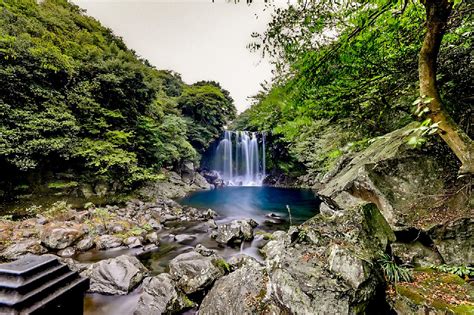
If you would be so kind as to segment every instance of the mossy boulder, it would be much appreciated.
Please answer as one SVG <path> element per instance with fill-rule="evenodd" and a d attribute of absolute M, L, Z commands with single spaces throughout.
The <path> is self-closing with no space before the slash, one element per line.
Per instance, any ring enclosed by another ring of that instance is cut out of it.
<path fill-rule="evenodd" d="M 423 150 L 415 150 L 407 145 L 407 140 L 417 123 L 413 123 L 377 139 L 367 148 L 353 155 L 352 159 L 329 179 L 318 192 L 322 195 L 332 197 L 343 209 L 369 202 L 376 204 L 393 230 L 402 230 L 412 227 L 427 229 L 434 223 L 438 223 L 443 219 L 441 214 L 449 218 L 469 215 L 467 203 L 470 202 L 465 198 L 457 198 L 455 202 L 449 202 L 455 197 L 451 190 L 454 184 L 452 179 L 456 177 L 457 160 L 443 144 L 435 144 Z"/>
<path fill-rule="evenodd" d="M 390 302 L 394 310 L 399 314 L 459 314 L 461 315 L 474 314 L 474 287 L 465 282 L 464 280 L 456 275 L 443 273 L 427 269 L 422 271 L 415 271 L 413 275 L 414 282 L 410 283 L 399 283 L 395 285 L 395 290 L 389 291 Z"/>

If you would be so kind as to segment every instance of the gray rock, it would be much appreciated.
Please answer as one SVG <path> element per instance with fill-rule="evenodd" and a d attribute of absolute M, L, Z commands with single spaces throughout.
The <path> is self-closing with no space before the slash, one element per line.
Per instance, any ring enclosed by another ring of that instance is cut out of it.
<path fill-rule="evenodd" d="M 179 234 L 181 235 L 176 235 L 174 238 L 176 242 L 181 243 L 187 243 L 191 242 L 196 239 L 196 237 L 192 235 L 184 234 Z"/>
<path fill-rule="evenodd" d="M 166 214 L 161 217 L 161 222 L 164 222 L 175 221 L 179 218 L 177 216 L 169 214 Z"/>
<path fill-rule="evenodd" d="M 193 307 L 194 304 L 176 289 L 174 281 L 171 278 L 169 274 L 163 273 L 153 277 L 148 277 L 143 280 L 142 291 L 134 314 L 138 315 L 161 314 L 176 313 L 187 307 Z"/>
<path fill-rule="evenodd" d="M 158 231 L 162 229 L 162 226 L 157 220 L 153 219 L 149 219 L 147 222 L 153 229 Z"/>
<path fill-rule="evenodd" d="M 77 250 L 82 251 L 86 251 L 94 247 L 94 240 L 92 237 L 88 236 L 78 242 L 76 245 Z"/>
<path fill-rule="evenodd" d="M 358 289 L 360 285 L 368 279 L 369 273 L 369 267 L 366 262 L 359 258 L 353 253 L 343 248 L 338 245 L 333 245 L 330 250 L 330 254 L 328 260 L 329 266 L 329 270 L 334 273 L 338 275 L 348 282 L 354 289 Z"/>
<path fill-rule="evenodd" d="M 70 246 L 79 239 L 83 236 L 84 232 L 80 228 L 70 227 L 61 227 L 53 225 L 48 225 L 41 231 L 41 242 L 47 247 L 53 249 L 63 249 Z"/>
<path fill-rule="evenodd" d="M 279 314 L 284 313 L 273 301 L 269 287 L 269 278 L 264 267 L 253 265 L 245 266 L 230 274 L 219 279 L 205 297 L 200 306 L 199 313 L 204 315 L 217 314 Z M 315 314 L 310 312 L 309 314 Z"/>
<path fill-rule="evenodd" d="M 208 220 L 216 218 L 218 215 L 214 210 L 210 209 L 209 209 L 205 211 L 203 215 L 204 215 L 205 219 L 209 219 Z"/>
<path fill-rule="evenodd" d="M 146 269 L 140 261 L 136 257 L 125 255 L 123 255 L 118 257 L 100 261 L 91 265 L 84 271 L 80 274 L 90 278 L 91 282 L 90 287 L 90 292 L 115 295 L 123 295 L 128 293 L 140 283 L 145 275 Z"/>
<path fill-rule="evenodd" d="M 118 247 L 122 245 L 122 241 L 123 240 L 118 237 L 110 235 L 104 235 L 97 237 L 95 240 L 96 247 L 100 250 L 104 250 Z"/>
<path fill-rule="evenodd" d="M 406 144 L 409 134 L 419 125 L 415 122 L 378 138 L 367 148 L 355 154 L 351 160 L 343 164 L 336 174 L 332 175 L 318 192 L 319 194 L 330 197 L 341 207 L 345 209 L 361 205 L 369 201 L 376 204 L 387 221 L 394 230 L 402 230 L 417 226 L 431 216 L 431 211 L 425 211 L 439 203 L 439 196 L 453 194 L 446 190 L 445 178 L 453 175 L 449 173 L 449 160 L 454 158 L 450 156 L 442 156 L 438 154 L 425 154 L 412 149 Z M 462 211 L 468 208 L 463 202 L 452 202 Z"/>
<path fill-rule="evenodd" d="M 474 218 L 462 218 L 432 227 L 428 232 L 429 236 L 432 238 L 437 249 L 441 255 L 445 263 L 453 265 L 470 265 L 474 264 Z"/>
<path fill-rule="evenodd" d="M 439 253 L 438 253 L 432 249 L 425 246 L 421 243 L 417 241 L 412 243 L 402 243 L 398 242 L 391 244 L 392 255 L 400 261 L 404 265 L 419 267 L 426 267 L 432 265 L 439 265 L 443 263 L 443 260 Z"/>
<path fill-rule="evenodd" d="M 256 266 L 262 266 L 262 264 L 253 257 L 243 254 L 236 254 L 229 258 L 227 262 L 228 263 L 231 270 L 234 271 L 245 266 L 255 265 Z"/>
<path fill-rule="evenodd" d="M 243 241 L 252 240 L 254 235 L 253 234 L 253 228 L 258 225 L 254 220 L 250 219 L 244 220 L 235 220 L 230 223 L 219 225 L 215 235 L 215 238 L 217 242 L 222 244 L 239 243 Z"/>
<path fill-rule="evenodd" d="M 140 237 L 132 236 L 127 238 L 122 242 L 130 248 L 134 248 L 141 247 L 142 245 L 142 238 Z"/>
<path fill-rule="evenodd" d="M 215 221 L 216 220 L 210 219 L 204 224 L 210 229 L 217 229 L 218 227 Z"/>
<path fill-rule="evenodd" d="M 222 259 L 214 256 L 206 257 L 196 252 L 192 251 L 187 253 L 181 254 L 170 261 L 169 265 L 171 277 L 177 282 L 177 286 L 187 294 L 194 293 L 202 290 L 212 285 L 215 280 L 224 275 L 224 271 L 222 267 L 219 266 L 219 261 L 225 262 Z"/>
<path fill-rule="evenodd" d="M 155 232 L 151 232 L 153 233 L 150 233 L 145 236 L 145 240 L 153 244 L 159 244 L 159 237 L 157 233 Z"/>
<path fill-rule="evenodd" d="M 202 255 L 207 257 L 210 256 L 214 255 L 218 252 L 215 250 L 206 248 L 206 247 L 201 244 L 197 244 L 195 247 L 195 251 Z"/>
<path fill-rule="evenodd" d="M 381 284 L 382 275 L 375 266 L 379 257 L 379 253 L 384 251 L 389 243 L 395 240 L 394 234 L 381 214 L 373 204 L 368 204 L 354 209 L 344 210 L 341 215 L 328 217 L 322 214 L 317 215 L 300 226 L 291 228 L 288 233 L 280 232 L 275 232 L 263 249 L 273 299 L 291 314 L 324 314 L 331 310 L 331 314 L 348 314 L 364 312 L 370 300 L 376 297 L 377 289 Z"/>
<path fill-rule="evenodd" d="M 74 256 L 76 251 L 73 247 L 68 247 L 64 249 L 57 252 L 57 255 L 63 257 L 67 258 L 70 257 Z"/>
<path fill-rule="evenodd" d="M 43 254 L 47 252 L 47 249 L 42 246 L 40 241 L 35 239 L 28 240 L 24 240 L 13 244 L 7 247 L 0 255 L 2 258 L 10 260 L 16 259 L 24 255 L 29 253 L 38 255 L 39 254 Z"/>

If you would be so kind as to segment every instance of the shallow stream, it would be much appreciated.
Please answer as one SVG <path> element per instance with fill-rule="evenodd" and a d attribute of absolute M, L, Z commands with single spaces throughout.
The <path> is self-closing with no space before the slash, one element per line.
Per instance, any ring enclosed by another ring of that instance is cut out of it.
<path fill-rule="evenodd" d="M 261 234 L 278 230 L 287 230 L 290 224 L 290 214 L 291 216 L 291 224 L 298 224 L 303 222 L 316 214 L 318 210 L 320 201 L 315 193 L 308 189 L 297 189 L 266 187 L 239 187 L 235 186 L 196 192 L 176 201 L 182 204 L 205 210 L 210 208 L 216 211 L 219 216 L 216 220 L 217 225 L 229 222 L 236 219 L 251 218 L 258 222 L 259 226 L 254 230 L 256 237 L 250 242 L 245 242 L 237 247 L 222 246 L 211 238 L 203 222 L 194 223 L 188 222 L 184 225 L 178 223 L 172 226 L 165 227 L 160 233 L 160 246 L 156 251 L 138 256 L 143 263 L 153 274 L 157 274 L 168 271 L 168 265 L 169 261 L 180 254 L 192 250 L 196 244 L 201 244 L 208 248 L 217 250 L 218 254 L 226 259 L 238 253 L 243 253 L 262 260 L 259 250 L 266 242 Z M 127 296 L 108 296 L 97 294 L 88 294 L 85 301 L 85 314 L 93 315 L 121 315 L 132 314 L 139 297 L 140 286 Z M 76 259 L 82 262 L 91 262 L 127 254 L 137 254 L 139 250 L 135 249 L 117 249 L 106 251 L 90 251 L 77 256 Z M 174 235 L 184 235 L 188 235 L 189 239 L 180 243 L 174 241 Z"/>

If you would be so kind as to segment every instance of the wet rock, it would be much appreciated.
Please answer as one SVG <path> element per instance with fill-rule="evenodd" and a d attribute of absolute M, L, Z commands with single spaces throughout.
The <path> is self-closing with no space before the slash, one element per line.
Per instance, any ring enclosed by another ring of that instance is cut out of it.
<path fill-rule="evenodd" d="M 199 314 L 207 315 L 210 314 L 279 314 L 283 313 L 276 304 L 271 297 L 269 289 L 268 275 L 264 267 L 258 266 L 252 264 L 241 268 L 217 280 L 202 302 L 199 309 Z M 315 314 L 310 312 L 305 314 Z"/>
<path fill-rule="evenodd" d="M 402 243 L 398 242 L 391 244 L 391 248 L 392 254 L 401 264 L 406 265 L 418 267 L 426 267 L 432 265 L 439 265 L 443 263 L 443 260 L 439 253 L 432 249 L 425 246 L 419 241 L 411 243 Z"/>
<path fill-rule="evenodd" d="M 142 238 L 140 237 L 132 236 L 127 238 L 122 242 L 130 248 L 134 248 L 141 247 L 142 245 Z"/>
<path fill-rule="evenodd" d="M 74 256 L 76 251 L 75 250 L 73 247 L 68 247 L 64 249 L 57 252 L 57 255 L 63 257 L 67 258 L 70 257 Z"/>
<path fill-rule="evenodd" d="M 24 240 L 13 244 L 7 247 L 0 255 L 2 258 L 10 260 L 16 259 L 26 254 L 43 254 L 47 252 L 47 249 L 42 246 L 40 241 L 35 239 L 31 239 L 29 240 Z"/>
<path fill-rule="evenodd" d="M 244 266 L 254 265 L 257 266 L 262 266 L 262 264 L 253 257 L 243 254 L 238 254 L 234 255 L 230 258 L 227 261 L 232 272 Z"/>
<path fill-rule="evenodd" d="M 206 210 L 203 214 L 204 218 L 209 220 L 212 219 L 216 218 L 218 215 L 214 210 L 210 209 Z"/>
<path fill-rule="evenodd" d="M 41 233 L 41 242 L 47 247 L 53 249 L 63 249 L 71 245 L 83 236 L 84 232 L 82 230 L 80 226 L 66 227 L 61 227 L 54 224 L 49 224 L 44 227 Z"/>
<path fill-rule="evenodd" d="M 190 301 L 187 297 L 176 289 L 175 284 L 170 275 L 165 273 L 163 273 L 153 277 L 148 277 L 143 280 L 142 291 L 134 314 L 138 315 L 161 314 L 176 313 L 186 308 L 193 307 L 194 303 Z"/>
<path fill-rule="evenodd" d="M 90 292 L 115 295 L 123 295 L 128 293 L 140 283 L 144 277 L 146 269 L 136 257 L 125 255 L 123 255 L 118 257 L 100 261 L 89 266 L 86 270 L 81 273 L 84 276 L 89 277 L 91 281 L 90 288 Z"/>
<path fill-rule="evenodd" d="M 122 245 L 122 239 L 118 237 L 110 235 L 104 235 L 97 237 L 95 240 L 96 247 L 100 250 L 104 250 L 118 247 Z"/>
<path fill-rule="evenodd" d="M 174 236 L 175 241 L 179 243 L 186 244 L 184 243 L 189 243 L 196 239 L 196 237 L 192 235 L 185 234 L 182 234 Z"/>
<path fill-rule="evenodd" d="M 218 243 L 225 244 L 235 243 L 239 243 L 243 241 L 247 241 L 253 239 L 253 230 L 258 224 L 254 220 L 250 219 L 244 220 L 235 220 L 230 223 L 219 225 L 217 230 L 215 234 L 213 235 Z"/>
<path fill-rule="evenodd" d="M 157 221 L 154 219 L 149 219 L 147 222 L 153 229 L 158 231 L 162 229 L 162 225 Z"/>
<path fill-rule="evenodd" d="M 215 250 L 206 248 L 206 247 L 201 244 L 197 244 L 195 247 L 195 251 L 200 254 L 207 257 L 210 256 L 214 255 L 218 252 Z"/>
<path fill-rule="evenodd" d="M 155 232 L 151 232 L 153 233 L 150 233 L 145 236 L 145 240 L 149 242 L 150 243 L 155 244 L 159 244 L 159 237 L 157 233 Z"/>
<path fill-rule="evenodd" d="M 433 227 L 428 231 L 429 236 L 431 237 L 437 249 L 446 263 L 453 265 L 470 265 L 474 264 L 474 218 L 461 218 L 444 224 L 440 224 Z"/>
<path fill-rule="evenodd" d="M 182 254 L 181 254 L 170 261 L 169 265 L 171 277 L 177 282 L 177 286 L 187 294 L 195 293 L 211 286 L 215 280 L 224 275 L 224 266 L 220 264 L 225 263 L 224 259 L 213 256 L 206 257 L 194 251 Z"/>
<path fill-rule="evenodd" d="M 177 216 L 169 214 L 166 214 L 161 217 L 161 222 L 164 222 L 175 221 L 179 218 Z"/>
<path fill-rule="evenodd" d="M 95 246 L 94 240 L 92 237 L 88 236 L 78 242 L 76 245 L 77 250 L 82 251 L 86 251 L 90 249 Z"/>
<path fill-rule="evenodd" d="M 209 229 L 213 229 L 213 230 L 218 228 L 217 224 L 216 224 L 215 220 L 212 219 L 208 220 L 205 224 L 205 226 Z"/>
<path fill-rule="evenodd" d="M 300 226 L 291 228 L 287 233 L 277 231 L 263 249 L 273 298 L 281 304 L 285 310 L 293 314 L 323 314 L 330 310 L 332 314 L 350 314 L 365 311 L 370 301 L 376 297 L 378 288 L 382 285 L 381 281 L 382 277 L 379 270 L 375 268 L 380 252 L 385 251 L 388 245 L 395 240 L 394 234 L 381 214 L 373 204 L 369 204 L 353 209 L 344 210 L 341 216 L 328 216 L 321 214 L 317 215 Z"/>

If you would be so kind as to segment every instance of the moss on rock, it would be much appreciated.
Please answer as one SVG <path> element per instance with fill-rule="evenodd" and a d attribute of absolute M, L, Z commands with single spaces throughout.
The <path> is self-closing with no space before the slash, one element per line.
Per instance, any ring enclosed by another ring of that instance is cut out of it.
<path fill-rule="evenodd" d="M 415 271 L 413 275 L 414 279 L 413 283 L 407 283 L 403 282 L 395 285 L 395 291 L 390 298 L 394 309 L 400 314 L 474 314 L 474 288 L 457 275 L 442 273 L 432 270 L 426 269 L 421 271 Z"/>

